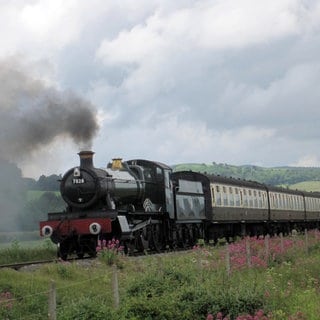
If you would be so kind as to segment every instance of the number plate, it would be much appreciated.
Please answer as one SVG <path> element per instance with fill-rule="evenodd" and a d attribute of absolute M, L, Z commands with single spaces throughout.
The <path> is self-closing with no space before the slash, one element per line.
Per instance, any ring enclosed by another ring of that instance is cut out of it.
<path fill-rule="evenodd" d="M 72 184 L 84 184 L 85 183 L 85 179 L 81 178 L 74 178 L 72 182 L 74 183 Z"/>

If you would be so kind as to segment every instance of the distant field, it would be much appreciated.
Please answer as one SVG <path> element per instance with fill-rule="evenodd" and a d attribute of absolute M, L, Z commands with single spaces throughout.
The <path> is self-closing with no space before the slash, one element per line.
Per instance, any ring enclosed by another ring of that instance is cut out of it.
<path fill-rule="evenodd" d="M 296 189 L 300 190 L 309 191 L 315 192 L 316 191 L 320 192 L 320 181 L 304 181 L 306 182 L 302 182 L 295 184 L 289 186 L 290 189 Z"/>

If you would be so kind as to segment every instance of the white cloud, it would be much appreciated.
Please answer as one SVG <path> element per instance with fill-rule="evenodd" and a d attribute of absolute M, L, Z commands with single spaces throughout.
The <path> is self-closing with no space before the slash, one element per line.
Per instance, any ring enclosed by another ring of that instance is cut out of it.
<path fill-rule="evenodd" d="M 130 29 L 122 30 L 115 39 L 105 39 L 97 51 L 97 57 L 102 59 L 105 64 L 122 63 L 145 63 L 147 59 L 163 54 L 164 49 L 173 48 L 177 51 L 207 49 L 211 50 L 244 47 L 267 42 L 285 37 L 299 34 L 309 25 L 306 20 L 313 16 L 313 25 L 319 28 L 319 21 L 314 18 L 319 16 L 319 6 L 317 9 L 318 15 L 308 10 L 297 0 L 276 0 L 265 2 L 250 0 L 243 0 L 235 2 L 231 0 L 205 1 L 191 3 L 189 6 L 178 8 L 174 11 L 157 10 L 151 17 Z"/>

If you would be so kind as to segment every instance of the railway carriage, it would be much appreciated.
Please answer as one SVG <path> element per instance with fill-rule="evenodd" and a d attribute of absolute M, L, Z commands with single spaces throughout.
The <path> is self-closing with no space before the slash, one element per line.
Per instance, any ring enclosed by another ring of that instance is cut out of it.
<path fill-rule="evenodd" d="M 320 216 L 320 193 L 318 192 L 304 192 L 304 203 L 306 215 L 306 220 L 310 225 L 310 227 L 317 228 L 319 228 Z"/>
<path fill-rule="evenodd" d="M 215 237 L 220 237 L 222 232 L 229 237 L 248 234 L 264 234 L 266 231 L 266 224 L 268 220 L 269 211 L 268 210 L 268 204 L 267 191 L 266 187 L 258 183 L 249 181 L 244 181 L 237 179 L 211 175 L 210 178 L 210 182 L 212 209 L 212 222 L 215 226 L 210 228 L 214 230 Z"/>
<path fill-rule="evenodd" d="M 277 230 L 281 224 L 283 233 L 289 233 L 293 229 L 303 228 L 306 219 L 306 215 L 304 203 L 304 197 L 302 191 L 297 191 L 272 187 L 269 187 L 269 191 L 270 213 L 270 222 Z"/>

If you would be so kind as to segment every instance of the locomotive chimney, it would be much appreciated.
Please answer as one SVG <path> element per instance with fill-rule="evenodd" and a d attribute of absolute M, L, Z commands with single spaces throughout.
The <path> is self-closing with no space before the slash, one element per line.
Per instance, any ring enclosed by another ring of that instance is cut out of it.
<path fill-rule="evenodd" d="M 80 158 L 80 168 L 93 168 L 93 158 L 94 152 L 90 151 L 82 151 L 78 153 L 78 154 Z"/>

